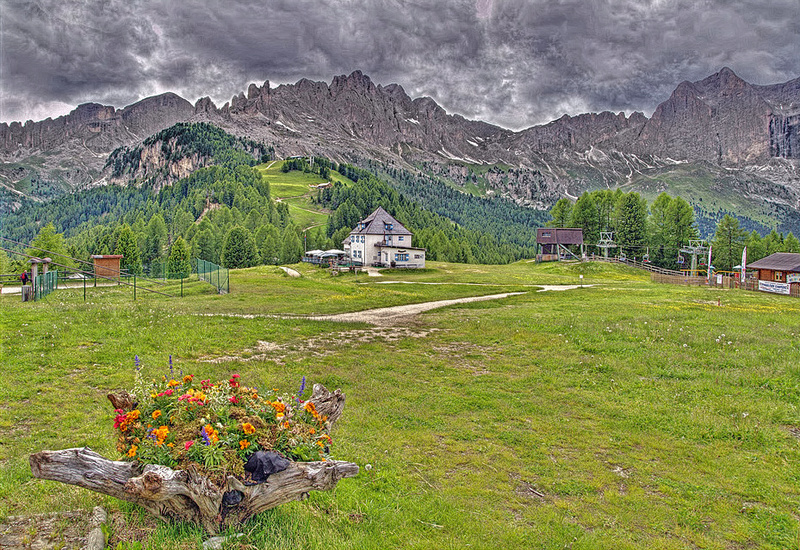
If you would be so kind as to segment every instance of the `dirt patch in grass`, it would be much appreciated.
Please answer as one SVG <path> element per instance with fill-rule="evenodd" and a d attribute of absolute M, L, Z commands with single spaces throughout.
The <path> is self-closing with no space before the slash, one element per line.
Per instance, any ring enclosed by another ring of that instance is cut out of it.
<path fill-rule="evenodd" d="M 378 342 L 391 343 L 410 338 L 424 338 L 433 333 L 442 330 L 435 328 L 424 329 L 404 326 L 396 327 L 379 327 L 336 332 L 312 338 L 299 343 L 281 344 L 265 341 L 259 341 L 255 347 L 246 349 L 236 355 L 229 355 L 217 357 L 200 357 L 199 362 L 220 363 L 239 361 L 243 362 L 258 361 L 273 361 L 279 364 L 283 364 L 286 358 L 293 355 L 324 357 L 334 354 L 341 346 L 346 345 L 350 346 L 354 342 L 365 343 Z"/>
<path fill-rule="evenodd" d="M 47 549 L 53 548 L 72 549 L 78 549 L 86 546 L 88 534 L 90 530 L 90 512 L 80 510 L 56 513 L 25 516 L 9 516 L 0 526 L 0 548 L 8 550 L 27 550 L 32 548 Z"/>

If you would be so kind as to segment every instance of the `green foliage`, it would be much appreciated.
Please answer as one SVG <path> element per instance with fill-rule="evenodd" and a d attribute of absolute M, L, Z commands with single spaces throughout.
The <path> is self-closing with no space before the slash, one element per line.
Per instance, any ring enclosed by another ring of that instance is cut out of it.
<path fill-rule="evenodd" d="M 658 265 L 672 269 L 678 269 L 677 254 L 680 248 L 687 245 L 689 240 L 698 238 L 698 231 L 695 223 L 694 212 L 690 205 L 680 197 L 673 198 L 663 192 L 651 205 L 651 215 L 649 219 L 649 244 L 651 248 L 651 260 Z"/>
<path fill-rule="evenodd" d="M 532 257 L 535 249 L 520 246 L 480 231 L 467 229 L 440 215 L 428 211 L 367 171 L 350 165 L 339 165 L 338 171 L 356 183 L 347 186 L 337 182 L 332 188 L 323 190 L 318 199 L 322 205 L 335 210 L 328 223 L 326 235 L 332 237 L 336 246 L 341 246 L 341 239 L 349 233 L 358 221 L 370 214 L 376 207 L 381 206 L 414 234 L 413 245 L 427 249 L 427 259 L 437 261 L 488 263 L 505 263 L 524 257 Z M 461 194 L 471 200 L 490 202 Z M 532 228 L 526 228 L 527 235 L 532 235 Z"/>
<path fill-rule="evenodd" d="M 629 255 L 639 254 L 641 256 L 641 251 L 644 246 L 647 234 L 646 230 L 647 212 L 646 200 L 634 192 L 622 195 L 615 206 L 614 226 L 615 232 L 615 239 L 621 250 Z"/>
<path fill-rule="evenodd" d="M 134 232 L 128 224 L 124 224 L 120 229 L 115 249 L 113 254 L 121 254 L 120 269 L 129 273 L 138 274 L 142 273 L 142 265 L 140 252 Z"/>
<path fill-rule="evenodd" d="M 717 270 L 730 271 L 732 267 L 740 262 L 742 254 L 742 250 L 745 244 L 746 232 L 739 227 L 739 222 L 736 218 L 726 215 L 720 222 L 717 227 L 716 233 L 712 245 L 712 259 L 714 266 Z"/>
<path fill-rule="evenodd" d="M 68 267 L 75 267 L 75 262 L 70 259 L 68 253 L 63 234 L 57 232 L 53 223 L 47 223 L 39 232 L 32 242 L 30 247 L 26 249 L 25 253 L 31 256 L 40 257 L 51 257 L 53 262 L 64 265 Z"/>
<path fill-rule="evenodd" d="M 248 230 L 240 225 L 235 225 L 228 233 L 225 239 L 221 257 L 222 266 L 232 269 L 255 266 L 259 263 L 259 258 L 252 233 Z"/>
<path fill-rule="evenodd" d="M 600 213 L 593 196 L 586 191 L 576 202 L 571 211 L 568 227 L 579 228 L 583 229 L 583 236 L 584 242 L 596 243 L 599 239 L 600 227 Z M 553 216 L 555 222 L 556 216 Z"/>
<path fill-rule="evenodd" d="M 160 212 L 153 215 L 148 222 L 144 237 L 143 258 L 146 263 L 150 263 L 158 260 L 163 257 L 165 248 L 167 243 L 167 227 L 163 216 Z"/>
<path fill-rule="evenodd" d="M 11 263 L 9 258 L 7 254 L 4 250 L 0 250 L 0 275 L 7 274 L 11 274 Z"/>
<path fill-rule="evenodd" d="M 548 222 L 548 226 L 562 228 L 569 227 L 573 206 L 571 201 L 565 197 L 557 201 L 551 210 L 550 213 L 552 220 Z"/>
<path fill-rule="evenodd" d="M 143 147 L 160 144 L 162 154 L 168 163 L 175 163 L 186 157 L 198 156 L 204 159 L 212 159 L 214 164 L 232 168 L 244 164 L 252 166 L 258 162 L 263 162 L 273 159 L 274 149 L 252 140 L 234 137 L 217 127 L 208 123 L 179 123 L 143 140 L 142 145 L 133 148 L 121 147 L 112 152 L 106 163 L 106 168 L 111 167 L 113 177 L 117 178 L 136 172 L 141 162 Z"/>
<path fill-rule="evenodd" d="M 189 247 L 182 237 L 178 237 L 172 245 L 170 251 L 168 259 L 167 270 L 171 277 L 188 277 L 192 270 L 191 260 Z"/>

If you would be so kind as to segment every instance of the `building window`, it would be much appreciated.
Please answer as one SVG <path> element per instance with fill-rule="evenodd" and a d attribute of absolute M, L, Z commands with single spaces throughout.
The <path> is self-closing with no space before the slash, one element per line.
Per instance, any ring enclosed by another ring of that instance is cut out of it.
<path fill-rule="evenodd" d="M 404 239 L 404 237 L 402 236 L 398 236 L 398 240 L 401 241 L 405 240 Z"/>
<path fill-rule="evenodd" d="M 783 272 L 777 271 L 774 274 L 774 280 L 777 281 L 783 281 Z"/>

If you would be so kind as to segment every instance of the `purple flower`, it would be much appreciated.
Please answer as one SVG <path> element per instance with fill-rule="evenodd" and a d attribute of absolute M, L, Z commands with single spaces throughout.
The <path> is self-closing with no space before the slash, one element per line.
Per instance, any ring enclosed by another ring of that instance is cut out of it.
<path fill-rule="evenodd" d="M 137 353 L 137 355 L 135 355 L 135 368 L 137 372 L 141 369 L 140 360 Z"/>
<path fill-rule="evenodd" d="M 173 366 L 172 355 L 169 355 L 169 365 L 170 369 L 171 377 L 174 378 L 174 371 Z"/>
<path fill-rule="evenodd" d="M 204 425 L 201 431 L 201 435 L 206 446 L 210 446 L 211 442 L 206 432 L 206 429 Z"/>
<path fill-rule="evenodd" d="M 301 383 L 300 388 L 297 395 L 297 401 L 300 402 L 301 400 L 302 395 L 304 391 L 306 382 L 306 377 L 304 376 L 303 375 Z"/>

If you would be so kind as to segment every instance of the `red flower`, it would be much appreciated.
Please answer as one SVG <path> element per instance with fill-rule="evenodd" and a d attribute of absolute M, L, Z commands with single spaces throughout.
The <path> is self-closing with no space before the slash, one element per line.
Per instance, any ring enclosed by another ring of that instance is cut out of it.
<path fill-rule="evenodd" d="M 229 401 L 234 404 L 238 404 L 239 402 L 238 398 L 235 396 L 231 396 L 233 397 L 230 397 Z"/>
<path fill-rule="evenodd" d="M 194 440 L 190 440 L 185 442 L 185 450 L 188 450 L 194 444 Z"/>

